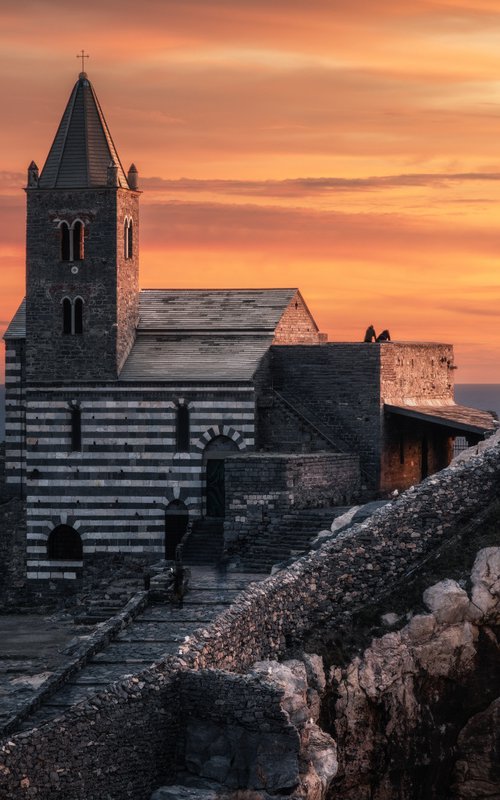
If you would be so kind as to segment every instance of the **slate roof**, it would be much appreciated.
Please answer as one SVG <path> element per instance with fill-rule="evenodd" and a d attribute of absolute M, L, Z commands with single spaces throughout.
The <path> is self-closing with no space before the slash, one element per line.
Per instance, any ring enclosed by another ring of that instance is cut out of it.
<path fill-rule="evenodd" d="M 79 188 L 102 187 L 107 185 L 107 169 L 112 160 L 118 167 L 118 185 L 123 188 L 128 188 L 128 182 L 92 84 L 85 73 L 81 73 L 73 89 L 39 180 L 39 187 L 43 189 L 56 188 Z"/>
<path fill-rule="evenodd" d="M 186 331 L 249 331 L 272 332 L 276 327 L 283 313 L 297 292 L 295 288 L 285 289 L 243 289 L 205 290 L 192 289 L 158 290 L 142 290 L 140 296 L 139 321 L 139 330 Z"/>
<path fill-rule="evenodd" d="M 25 338 L 26 332 L 26 303 L 24 298 L 7 328 L 4 334 L 4 338 Z"/>
<path fill-rule="evenodd" d="M 177 382 L 234 381 L 250 380 L 255 372 L 261 359 L 272 344 L 272 336 L 181 335 L 177 336 L 159 336 L 139 334 L 119 377 L 120 381 L 173 381 Z"/>
<path fill-rule="evenodd" d="M 487 431 L 496 430 L 495 420 L 489 412 L 455 404 L 431 405 L 419 406 L 400 404 L 401 405 L 384 404 L 385 410 L 394 414 L 411 418 L 445 427 L 457 432 L 483 434 Z"/>

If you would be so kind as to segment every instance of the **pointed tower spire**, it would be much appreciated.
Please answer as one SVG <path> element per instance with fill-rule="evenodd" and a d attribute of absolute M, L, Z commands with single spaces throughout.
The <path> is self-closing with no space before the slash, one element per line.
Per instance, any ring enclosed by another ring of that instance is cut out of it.
<path fill-rule="evenodd" d="M 108 186 L 108 167 L 111 161 L 117 166 L 116 187 L 128 189 L 129 185 L 94 89 L 85 72 L 81 72 L 73 89 L 39 180 L 39 187 L 44 189 L 61 188 L 93 188 Z"/>

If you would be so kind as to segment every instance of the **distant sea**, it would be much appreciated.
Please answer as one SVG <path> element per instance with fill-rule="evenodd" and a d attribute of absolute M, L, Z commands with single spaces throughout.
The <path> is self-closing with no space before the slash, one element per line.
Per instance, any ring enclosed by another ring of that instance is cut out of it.
<path fill-rule="evenodd" d="M 457 384 L 455 388 L 455 396 L 456 402 L 460 404 L 477 408 L 483 410 L 495 411 L 500 419 L 500 384 Z M 5 439 L 5 411 L 4 406 L 5 394 L 5 390 L 4 386 L 0 386 L 0 443 Z"/>

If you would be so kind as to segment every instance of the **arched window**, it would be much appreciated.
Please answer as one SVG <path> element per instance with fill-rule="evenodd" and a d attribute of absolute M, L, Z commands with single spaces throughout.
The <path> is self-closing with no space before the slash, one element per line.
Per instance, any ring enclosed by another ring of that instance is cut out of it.
<path fill-rule="evenodd" d="M 76 297 L 73 304 L 74 334 L 80 335 L 83 334 L 83 301 L 81 297 Z"/>
<path fill-rule="evenodd" d="M 124 237 L 123 241 L 124 251 L 124 258 L 127 259 L 128 257 L 128 218 L 125 218 L 124 225 L 124 231 L 123 235 Z"/>
<path fill-rule="evenodd" d="M 133 257 L 133 225 L 132 220 L 127 217 L 124 222 L 124 258 L 129 259 Z"/>
<path fill-rule="evenodd" d="M 130 260 L 133 256 L 133 224 L 132 220 L 129 220 L 127 235 L 127 256 Z"/>
<path fill-rule="evenodd" d="M 72 251 L 73 249 L 71 260 L 78 261 L 84 259 L 84 225 L 80 220 L 76 220 L 73 224 L 72 229 Z"/>
<path fill-rule="evenodd" d="M 69 226 L 66 222 L 62 222 L 60 226 L 61 238 L 61 260 L 66 261 L 71 261 L 70 252 L 70 231 Z"/>
<path fill-rule="evenodd" d="M 190 426 L 189 409 L 187 405 L 182 404 L 177 407 L 176 424 L 176 450 L 179 452 L 185 452 L 189 451 L 190 445 Z"/>
<path fill-rule="evenodd" d="M 72 318 L 73 314 L 72 303 L 70 299 L 66 297 L 62 300 L 63 321 L 63 334 L 72 334 Z"/>
<path fill-rule="evenodd" d="M 50 560 L 60 560 L 81 561 L 83 557 L 83 550 L 81 538 L 77 531 L 73 528 L 67 525 L 61 524 L 52 530 L 49 536 L 47 544 L 47 555 Z"/>
<path fill-rule="evenodd" d="M 74 407 L 70 409 L 71 417 L 71 451 L 81 451 L 82 447 L 81 422 L 81 412 L 80 408 Z"/>
<path fill-rule="evenodd" d="M 82 298 L 78 297 L 73 300 L 67 297 L 62 300 L 63 322 L 63 333 L 66 334 L 79 335 L 83 334 L 83 306 L 84 302 Z"/>

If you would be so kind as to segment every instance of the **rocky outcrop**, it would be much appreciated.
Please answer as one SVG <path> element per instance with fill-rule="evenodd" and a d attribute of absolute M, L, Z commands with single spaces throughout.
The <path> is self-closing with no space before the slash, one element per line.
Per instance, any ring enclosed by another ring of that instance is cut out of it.
<path fill-rule="evenodd" d="M 500 798 L 500 696 L 483 711 L 472 717 L 460 733 L 457 744 L 458 757 L 455 765 L 453 794 L 456 800 L 477 800 L 477 798 Z"/>
<path fill-rule="evenodd" d="M 444 580 L 424 592 L 424 602 L 431 613 L 415 615 L 404 628 L 377 639 L 345 668 L 333 668 L 330 678 L 335 736 L 338 750 L 339 768 L 328 797 L 346 800 L 408 800 L 453 797 L 463 799 L 500 796 L 500 770 L 498 766 L 499 733 L 500 647 L 495 630 L 500 620 L 500 548 L 486 548 L 478 554 L 471 575 L 472 586 L 471 597 L 456 581 Z"/>

